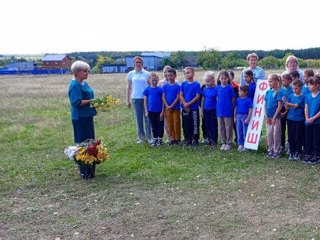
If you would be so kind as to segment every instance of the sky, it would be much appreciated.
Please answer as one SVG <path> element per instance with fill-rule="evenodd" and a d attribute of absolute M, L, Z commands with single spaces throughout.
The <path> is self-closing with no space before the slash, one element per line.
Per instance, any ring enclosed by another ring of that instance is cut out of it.
<path fill-rule="evenodd" d="M 273 0 L 151 0 L 59 0 L 52 1 L 44 0 L 2 0 L 0 19 L 1 24 L 0 47 L 0 54 L 30 54 L 63 53 L 90 51 L 201 51 L 206 49 L 225 50 L 261 50 L 284 49 L 301 49 L 315 47 L 320 47 L 320 42 L 318 29 L 319 19 L 319 8 L 320 2 L 316 0 L 295 1 Z"/>

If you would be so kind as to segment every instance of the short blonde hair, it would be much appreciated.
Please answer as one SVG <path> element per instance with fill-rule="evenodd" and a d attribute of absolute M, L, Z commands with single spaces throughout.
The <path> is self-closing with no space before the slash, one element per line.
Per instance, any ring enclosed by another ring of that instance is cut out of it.
<path fill-rule="evenodd" d="M 246 59 L 247 59 L 248 62 L 250 58 L 253 57 L 257 59 L 258 61 L 259 59 L 259 58 L 257 54 L 255 53 L 252 53 L 248 54 Z"/>
<path fill-rule="evenodd" d="M 150 80 L 157 79 L 159 82 L 159 76 L 156 74 L 158 73 L 152 72 L 150 74 Z"/>
<path fill-rule="evenodd" d="M 72 73 L 74 74 L 82 70 L 90 70 L 90 68 L 89 64 L 83 61 L 77 60 L 79 61 L 75 61 L 71 66 L 71 68 L 70 68 Z"/>
<path fill-rule="evenodd" d="M 287 66 L 289 62 L 289 61 L 294 60 L 297 62 L 298 65 L 298 61 L 297 57 L 296 57 L 293 55 L 289 55 L 286 59 L 285 66 Z"/>
<path fill-rule="evenodd" d="M 204 78 L 203 76 L 204 79 L 208 77 L 212 79 L 214 81 L 215 80 L 215 76 L 213 71 L 208 71 L 204 73 Z"/>

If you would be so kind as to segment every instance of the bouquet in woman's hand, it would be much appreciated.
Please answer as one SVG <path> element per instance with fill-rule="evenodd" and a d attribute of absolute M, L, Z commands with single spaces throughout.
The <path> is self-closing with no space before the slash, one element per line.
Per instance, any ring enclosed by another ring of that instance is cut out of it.
<path fill-rule="evenodd" d="M 111 95 L 106 95 L 106 96 L 102 98 L 98 98 L 91 101 L 90 105 L 91 107 L 95 107 L 98 111 L 104 112 L 109 111 L 114 107 L 118 105 L 120 105 L 120 99 L 118 99 L 114 97 Z"/>
<path fill-rule="evenodd" d="M 70 146 L 65 149 L 64 152 L 68 157 L 70 160 L 74 160 L 76 162 L 80 164 L 85 164 L 90 165 L 97 164 L 101 163 L 105 161 L 109 158 L 108 151 L 107 149 L 101 140 L 87 139 L 89 140 L 84 141 L 78 145 L 74 146 Z"/>

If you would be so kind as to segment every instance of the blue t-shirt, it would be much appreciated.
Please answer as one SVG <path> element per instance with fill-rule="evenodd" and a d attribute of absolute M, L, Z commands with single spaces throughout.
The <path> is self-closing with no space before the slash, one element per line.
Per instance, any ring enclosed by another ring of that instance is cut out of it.
<path fill-rule="evenodd" d="M 256 83 L 250 83 L 248 86 L 248 92 L 247 96 L 253 101 L 254 100 L 254 96 L 256 87 Z"/>
<path fill-rule="evenodd" d="M 281 89 L 278 91 L 281 92 L 282 96 L 286 97 L 287 100 L 288 98 L 288 96 L 292 94 L 293 94 L 292 86 L 290 85 L 289 84 L 288 88 L 287 88 L 283 86 L 282 85 Z M 281 103 L 282 101 L 282 106 L 284 106 L 284 102 L 282 100 Z"/>
<path fill-rule="evenodd" d="M 233 117 L 233 100 L 235 97 L 235 93 L 233 87 L 229 84 L 225 86 L 218 85 L 215 89 L 214 94 L 217 98 L 217 117 Z"/>
<path fill-rule="evenodd" d="M 306 104 L 308 108 L 309 118 L 310 118 L 316 115 L 320 110 L 320 92 L 317 93 L 319 94 L 315 97 L 312 96 L 312 93 L 306 95 L 305 100 L 305 106 Z M 319 124 L 320 122 L 320 118 L 318 118 L 312 123 L 317 124 Z"/>
<path fill-rule="evenodd" d="M 71 116 L 72 120 L 79 120 L 79 118 L 86 117 L 92 117 L 96 115 L 96 109 L 91 107 L 90 108 L 90 104 L 85 104 L 87 105 L 80 106 L 80 105 L 83 99 L 84 100 L 94 99 L 94 93 L 92 89 L 86 81 L 84 81 L 81 83 L 73 79 L 70 82 L 68 93 L 69 99 L 71 106 Z"/>
<path fill-rule="evenodd" d="M 206 87 L 203 89 L 202 96 L 204 97 L 203 108 L 205 110 L 211 110 L 216 109 L 216 105 L 217 101 L 216 100 L 216 96 L 214 94 L 215 86 L 211 87 Z"/>
<path fill-rule="evenodd" d="M 183 95 L 184 98 L 187 103 L 189 102 L 196 97 L 197 94 L 201 94 L 201 87 L 199 82 L 195 81 L 191 83 L 190 83 L 186 80 L 182 82 L 180 91 Z M 190 109 L 193 111 L 197 110 L 199 108 L 200 98 L 196 102 L 191 105 L 190 104 Z M 184 106 L 185 105 L 181 104 L 182 109 L 185 110 Z"/>
<path fill-rule="evenodd" d="M 180 92 L 180 85 L 177 83 L 172 84 L 168 83 L 163 86 L 163 92 L 165 96 L 166 102 L 167 100 L 168 105 L 170 105 L 174 102 L 177 97 L 177 96 Z M 179 110 L 180 108 L 179 100 L 176 105 L 172 108 L 175 110 Z"/>
<path fill-rule="evenodd" d="M 256 83 L 259 80 L 264 80 L 266 79 L 266 75 L 264 70 L 261 67 L 257 66 L 253 69 L 250 67 L 245 68 L 241 73 L 240 76 L 240 82 L 241 86 L 246 84 L 244 76 L 245 71 L 250 70 L 254 71 L 253 72 L 253 78 Z"/>
<path fill-rule="evenodd" d="M 148 111 L 153 112 L 161 112 L 163 107 L 162 98 L 163 91 L 161 87 L 157 86 L 158 87 L 153 87 L 149 86 L 143 91 L 144 96 L 147 96 L 148 110 Z"/>
<path fill-rule="evenodd" d="M 300 96 L 296 96 L 295 94 L 291 94 L 287 97 L 287 101 L 288 103 L 297 104 L 298 106 L 298 108 L 296 108 L 290 107 L 288 111 L 287 119 L 294 121 L 304 121 L 305 117 L 304 113 L 305 101 L 305 96 L 301 94 Z"/>
<path fill-rule="evenodd" d="M 307 95 L 307 94 L 311 93 L 307 85 L 305 83 L 302 88 L 302 93 L 303 95 Z"/>
<path fill-rule="evenodd" d="M 247 114 L 249 113 L 249 109 L 252 109 L 253 106 L 252 99 L 248 97 L 241 98 L 243 97 L 239 97 L 236 99 L 235 106 L 236 108 L 237 106 L 236 113 L 239 114 Z"/>
<path fill-rule="evenodd" d="M 282 101 L 282 95 L 280 91 L 280 89 L 276 94 L 273 89 L 269 89 L 266 93 L 265 97 L 266 107 L 266 113 L 268 118 L 273 118 L 274 115 L 278 107 L 278 101 Z M 280 111 L 279 114 L 275 117 L 280 118 L 281 116 Z"/>

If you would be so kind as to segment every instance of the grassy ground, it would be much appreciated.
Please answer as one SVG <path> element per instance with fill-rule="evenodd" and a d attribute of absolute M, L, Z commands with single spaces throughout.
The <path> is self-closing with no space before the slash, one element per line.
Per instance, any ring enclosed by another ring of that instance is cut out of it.
<path fill-rule="evenodd" d="M 165 146 L 155 149 L 145 145 L 137 145 L 133 112 L 122 106 L 111 112 L 98 114 L 95 118 L 96 136 L 106 142 L 111 156 L 110 161 L 97 166 L 96 179 L 86 181 L 80 179 L 78 170 L 73 162 L 67 160 L 63 153 L 64 148 L 73 142 L 67 94 L 68 84 L 71 76 L 0 76 L 0 107 L 0 200 L 0 239 L 320 239 L 320 222 L 319 218 L 320 192 L 319 165 L 312 166 L 297 162 L 290 162 L 284 158 L 273 160 L 264 158 L 265 146 L 265 138 L 257 152 L 238 153 L 234 150 L 227 153 L 222 153 L 216 149 L 203 146 L 186 148 L 178 146 Z M 110 93 L 124 100 L 125 88 L 125 75 L 91 75 L 89 80 L 98 98 Z"/>

